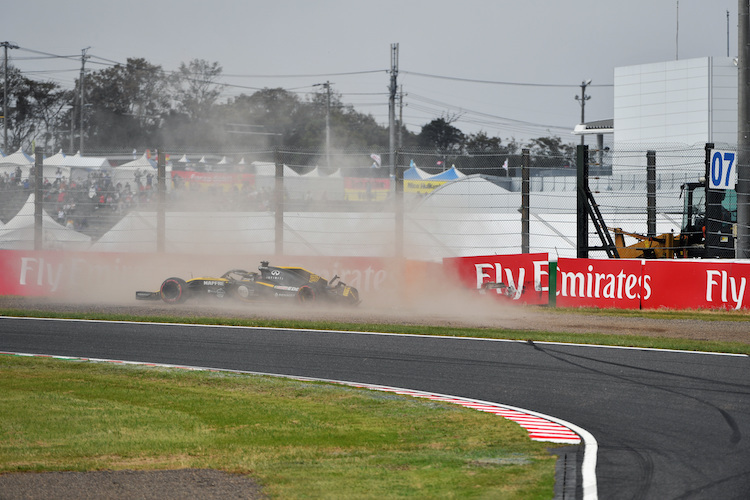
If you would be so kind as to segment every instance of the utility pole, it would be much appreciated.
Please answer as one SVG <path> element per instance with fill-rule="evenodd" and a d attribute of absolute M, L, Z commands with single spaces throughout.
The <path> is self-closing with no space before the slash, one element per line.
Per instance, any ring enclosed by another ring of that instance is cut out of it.
<path fill-rule="evenodd" d="M 80 79 L 80 118 L 79 131 L 80 135 L 79 140 L 79 151 L 81 155 L 83 155 L 84 143 L 83 124 L 84 126 L 84 110 L 85 106 L 84 99 L 84 89 L 85 67 L 85 62 L 90 57 L 86 55 L 86 53 L 90 47 L 82 49 Z"/>
<path fill-rule="evenodd" d="M 399 98 L 398 96 L 399 102 L 399 110 L 398 131 L 398 135 L 397 146 L 399 150 L 402 148 L 402 141 L 403 119 L 403 110 L 404 104 L 403 100 L 405 95 L 403 91 L 403 83 L 400 87 Z"/>
<path fill-rule="evenodd" d="M 391 43 L 391 74 L 389 90 L 389 128 L 390 170 L 390 178 L 395 180 L 396 164 L 395 166 L 396 158 L 395 152 L 396 148 L 395 109 L 395 103 L 397 91 L 398 59 L 399 43 Z"/>
<path fill-rule="evenodd" d="M 330 121 L 331 99 L 331 94 L 330 81 L 326 81 L 325 83 L 317 84 L 312 85 L 315 86 L 322 86 L 326 88 L 327 96 L 327 103 L 325 123 L 326 141 L 326 163 L 327 167 L 331 167 L 330 156 Z"/>
<path fill-rule="evenodd" d="M 738 0 L 738 111 L 737 134 L 737 183 L 736 187 L 737 203 L 737 233 L 735 254 L 736 258 L 743 259 L 750 258 L 750 94 L 748 87 L 750 80 L 750 8 L 748 0 Z"/>
<path fill-rule="evenodd" d="M 8 154 L 7 147 L 8 149 L 8 136 L 7 131 L 8 111 L 7 107 L 8 95 L 8 49 L 18 49 L 19 47 L 11 42 L 6 41 L 0 43 L 0 46 L 4 47 L 4 88 L 3 111 L 3 119 L 4 137 L 3 148 L 5 149 L 5 153 Z"/>
<path fill-rule="evenodd" d="M 587 80 L 582 82 L 581 87 L 581 96 L 576 95 L 575 99 L 579 101 L 581 108 L 581 125 L 585 125 L 585 102 L 592 97 L 586 94 L 586 87 L 591 84 L 591 79 Z M 585 134 L 581 134 L 581 145 L 585 145 Z"/>

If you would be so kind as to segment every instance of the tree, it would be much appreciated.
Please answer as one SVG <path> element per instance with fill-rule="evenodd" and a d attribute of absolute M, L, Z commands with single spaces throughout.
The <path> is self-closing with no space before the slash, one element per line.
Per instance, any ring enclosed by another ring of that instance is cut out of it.
<path fill-rule="evenodd" d="M 243 94 L 221 105 L 216 106 L 215 118 L 220 121 L 227 132 L 225 140 L 227 144 L 249 146 L 279 145 L 288 148 L 322 151 L 325 144 L 325 120 L 328 104 L 327 91 L 317 92 L 303 101 L 295 94 L 281 88 L 267 88 L 250 95 Z M 377 124 L 373 116 L 360 114 L 352 106 L 344 105 L 339 94 L 332 92 L 330 114 L 331 143 L 333 150 L 369 149 L 375 146 L 382 147 L 388 144 L 388 130 Z"/>
<path fill-rule="evenodd" d="M 17 100 L 17 106 L 28 98 L 32 104 L 32 121 L 36 130 L 32 135 L 36 145 L 44 151 L 61 148 L 64 143 L 65 132 L 69 129 L 65 111 L 69 107 L 70 97 L 70 92 L 62 89 L 55 82 L 39 82 L 26 79 L 26 83 L 28 90 L 27 96 L 20 96 Z"/>
<path fill-rule="evenodd" d="M 193 59 L 188 64 L 182 63 L 177 71 L 169 77 L 173 108 L 164 124 L 161 142 L 167 147 L 176 148 L 215 148 L 222 145 L 222 124 L 215 121 L 216 104 L 223 87 L 216 82 L 223 71 L 218 62 L 211 63 L 201 59 Z"/>
<path fill-rule="evenodd" d="M 33 80 L 22 75 L 20 71 L 13 67 L 9 67 L 8 76 L 8 102 L 15 102 L 14 107 L 9 107 L 7 120 L 9 144 L 5 145 L 6 152 L 21 147 L 29 149 L 32 143 L 38 143 L 41 148 L 46 149 L 59 146 L 60 140 L 60 127 L 64 109 L 69 101 L 69 94 L 53 82 L 42 82 Z"/>
<path fill-rule="evenodd" d="M 464 141 L 464 134 L 458 129 L 452 126 L 451 122 L 442 117 L 433 120 L 427 124 L 423 126 L 419 135 L 419 144 L 424 147 L 431 148 L 442 154 L 455 154 L 459 153 Z"/>
<path fill-rule="evenodd" d="M 382 148 L 388 145 L 389 137 L 387 128 L 378 125 L 372 116 L 359 113 L 352 106 L 343 104 L 341 93 L 333 91 L 330 96 L 330 115 L 331 145 L 334 150 L 341 150 Z M 307 138 L 310 144 L 322 145 L 325 139 L 325 115 L 328 105 L 328 90 L 322 90 L 312 95 L 309 100 L 311 107 L 308 117 L 315 122 L 310 128 L 311 136 Z"/>
<path fill-rule="evenodd" d="M 530 148 L 530 154 L 532 158 L 532 166 L 538 168 L 558 168 L 573 165 L 575 164 L 576 146 L 571 143 L 563 143 L 560 137 L 554 136 L 549 137 L 541 137 L 530 140 L 527 146 Z"/>
<path fill-rule="evenodd" d="M 225 141 L 230 145 L 237 145 L 257 147 L 268 147 L 274 145 L 288 144 L 289 138 L 294 134 L 302 104 L 299 98 L 294 94 L 281 88 L 266 88 L 251 95 L 242 94 L 224 104 L 217 106 L 214 115 L 225 132 Z"/>
<path fill-rule="evenodd" d="M 543 156 L 568 156 L 571 152 L 575 154 L 575 147 L 571 144 L 563 143 L 560 137 L 556 136 L 552 136 L 548 137 L 542 137 L 531 139 L 528 144 L 531 154 Z"/>
<path fill-rule="evenodd" d="M 223 69 L 217 61 L 212 63 L 201 59 L 194 59 L 187 64 L 181 63 L 179 69 L 171 76 L 171 84 L 174 91 L 174 99 L 177 110 L 187 115 L 192 122 L 208 121 L 212 108 L 221 94 L 222 86 L 215 82 L 221 75 Z"/>
<path fill-rule="evenodd" d="M 358 113 L 352 106 L 348 105 L 336 110 L 332 116 L 332 141 L 335 148 L 342 149 L 376 150 L 388 148 L 389 143 L 389 132 L 387 128 L 379 125 L 372 115 Z"/>
<path fill-rule="evenodd" d="M 89 106 L 84 112 L 85 130 L 88 136 L 87 143 L 91 149 L 127 147 L 138 147 L 145 148 L 153 145 L 164 117 L 169 112 L 170 100 L 166 77 L 161 67 L 149 63 L 144 59 L 128 59 L 126 65 L 117 65 L 91 74 L 86 80 L 85 88 L 86 92 L 85 103 Z"/>
<path fill-rule="evenodd" d="M 465 139 L 464 146 L 467 152 L 474 153 L 507 153 L 507 148 L 502 147 L 502 140 L 497 137 L 489 137 L 486 132 L 481 131 L 476 133 L 468 135 Z"/>

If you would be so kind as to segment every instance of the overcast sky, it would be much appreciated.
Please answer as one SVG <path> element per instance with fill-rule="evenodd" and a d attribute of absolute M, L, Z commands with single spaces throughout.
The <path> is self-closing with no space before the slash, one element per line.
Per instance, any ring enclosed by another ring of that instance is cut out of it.
<path fill-rule="evenodd" d="M 35 79 L 52 80 L 72 89 L 81 67 L 81 50 L 89 46 L 87 69 L 98 70 L 131 57 L 140 57 L 169 71 L 195 58 L 219 63 L 223 68 L 224 98 L 266 87 L 282 87 L 303 94 L 313 91 L 313 84 L 329 81 L 345 102 L 387 124 L 391 44 L 399 43 L 398 82 L 405 92 L 404 123 L 413 131 L 437 117 L 458 118 L 453 124 L 467 134 L 481 130 L 504 139 L 557 135 L 570 142 L 578 142 L 569 132 L 580 120 L 580 83 L 591 78 L 585 110 L 587 121 L 613 117 L 613 76 L 615 67 L 708 56 L 721 57 L 737 55 L 737 0 L 460 0 L 367 0 L 244 0 L 130 0 L 121 3 L 104 0 L 29 0 L 4 3 L 1 41 L 12 41 L 22 49 L 9 51 L 10 62 Z M 73 58 L 48 58 L 25 49 Z"/>

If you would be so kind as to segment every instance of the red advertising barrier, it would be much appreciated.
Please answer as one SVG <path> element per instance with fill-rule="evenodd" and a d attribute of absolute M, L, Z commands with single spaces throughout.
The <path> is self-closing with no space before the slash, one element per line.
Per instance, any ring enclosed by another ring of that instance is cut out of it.
<path fill-rule="evenodd" d="M 244 268 L 251 271 L 257 268 L 261 260 L 271 260 L 272 265 L 288 265 L 305 267 L 328 279 L 338 274 L 342 281 L 359 289 L 361 294 L 391 287 L 390 279 L 406 286 L 413 286 L 412 277 L 418 278 L 424 271 L 418 266 L 407 265 L 397 268 L 387 259 L 356 257 L 335 258 L 319 257 L 296 257 L 286 256 L 269 259 L 265 256 L 254 257 L 242 256 L 213 256 L 208 260 L 206 256 L 165 254 L 0 250 L 0 295 L 33 296 L 53 296 L 71 300 L 132 301 L 136 290 L 158 290 L 163 280 L 171 276 L 190 278 L 196 276 L 217 276 L 230 269 Z"/>
<path fill-rule="evenodd" d="M 339 275 L 343 281 L 359 289 L 361 294 L 383 290 L 390 296 L 402 291 L 406 297 L 433 290 L 435 277 L 445 275 L 470 289 L 478 290 L 486 282 L 503 283 L 512 289 L 509 297 L 500 289 L 488 289 L 486 293 L 528 304 L 548 304 L 549 266 L 547 253 L 446 258 L 441 264 L 412 261 L 403 264 L 387 259 L 351 257 L 323 257 L 211 256 L 125 253 L 0 250 L 0 295 L 35 296 L 55 296 L 70 299 L 132 301 L 136 290 L 157 290 L 163 280 L 171 276 L 185 277 L 220 275 L 230 268 L 255 269 L 261 260 L 271 260 L 273 265 L 289 265 L 305 267 L 327 278 Z M 557 261 L 556 288 L 556 304 L 561 307 L 586 307 L 642 309 L 672 308 L 750 309 L 750 295 L 747 284 L 750 273 L 750 263 L 712 260 L 561 259 Z"/>
<path fill-rule="evenodd" d="M 187 188 L 196 189 L 206 189 L 210 187 L 220 187 L 225 193 L 235 188 L 251 187 L 255 185 L 255 175 L 247 173 L 221 172 L 209 172 L 181 171 L 173 170 L 172 175 L 173 181 L 179 179 Z"/>
<path fill-rule="evenodd" d="M 733 309 L 750 308 L 750 299 L 747 292 L 747 282 L 750 275 L 750 263 L 709 260 L 685 260 L 571 259 L 559 258 L 558 263 L 556 304 L 562 307 L 611 307 L 631 309 L 656 309 L 660 308 L 679 309 Z"/>
<path fill-rule="evenodd" d="M 686 308 L 735 309 L 750 309 L 750 297 L 748 297 L 747 282 L 750 275 L 750 263 L 712 260 L 700 261 L 656 261 L 646 260 L 644 264 L 644 275 L 650 276 L 652 293 L 641 302 L 644 309 L 667 308 L 679 309 Z"/>
<path fill-rule="evenodd" d="M 659 308 L 682 309 L 688 308 L 731 309 L 750 309 L 750 295 L 747 285 L 750 274 L 750 263 L 710 260 L 586 259 L 559 258 L 555 278 L 557 307 L 588 307 L 634 309 L 655 309 Z M 443 259 L 444 268 L 468 288 L 479 289 L 485 282 L 503 282 L 524 292 L 511 298 L 529 304 L 548 304 L 548 269 L 547 254 L 508 255 L 477 256 Z"/>
<path fill-rule="evenodd" d="M 442 259 L 447 275 L 455 278 L 466 287 L 474 289 L 480 289 L 483 283 L 491 282 L 502 283 L 516 290 L 509 298 L 528 304 L 548 304 L 548 253 L 536 253 L 534 254 L 500 255 L 460 257 Z M 489 289 L 488 293 L 502 295 L 502 289 Z"/>
<path fill-rule="evenodd" d="M 391 188 L 390 178 L 366 178 L 344 177 L 345 195 L 346 201 L 383 201 L 389 196 Z"/>
<path fill-rule="evenodd" d="M 561 307 L 594 307 L 632 309 L 640 309 L 642 298 L 650 298 L 652 291 L 651 277 L 642 273 L 642 260 L 618 259 L 599 260 L 590 259 L 558 258 L 557 267 L 557 287 L 556 304 Z"/>

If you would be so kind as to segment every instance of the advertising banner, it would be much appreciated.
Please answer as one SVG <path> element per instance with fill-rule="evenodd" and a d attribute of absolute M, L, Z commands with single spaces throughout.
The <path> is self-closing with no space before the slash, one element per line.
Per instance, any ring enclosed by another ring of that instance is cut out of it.
<path fill-rule="evenodd" d="M 388 198 L 391 189 L 390 178 L 369 178 L 347 177 L 344 179 L 345 191 L 345 199 L 348 201 L 382 201 Z"/>
<path fill-rule="evenodd" d="M 176 187 L 184 187 L 194 190 L 203 190 L 211 188 L 219 188 L 225 192 L 229 192 L 235 189 L 245 189 L 255 185 L 255 175 L 247 173 L 213 172 L 178 171 L 172 170 L 172 178 Z"/>
<path fill-rule="evenodd" d="M 669 308 L 676 309 L 692 308 L 729 309 L 750 308 L 750 297 L 748 297 L 747 282 L 750 277 L 750 263 L 712 260 L 690 261 L 645 261 L 644 272 L 650 276 L 652 289 L 652 293 L 642 301 L 643 309 Z"/>
<path fill-rule="evenodd" d="M 256 270 L 260 262 L 269 258 L 224 255 L 207 258 L 203 255 L 137 253 L 0 250 L 0 295 L 57 297 L 64 300 L 133 301 L 136 290 L 157 291 L 164 279 L 174 276 L 186 279 L 199 276 L 220 276 L 228 270 L 241 268 L 250 271 Z M 426 272 L 423 266 L 410 263 L 398 266 L 386 259 L 363 257 L 297 257 L 281 256 L 271 259 L 271 265 L 303 267 L 328 279 L 337 274 L 342 281 L 357 288 L 362 296 L 372 291 L 389 289 L 397 283 L 406 289 L 419 286 L 418 279 Z"/>
<path fill-rule="evenodd" d="M 514 300 L 528 304 L 548 304 L 548 253 L 535 253 L 529 254 L 474 256 L 443 259 L 443 264 L 449 278 L 457 279 L 462 285 L 472 289 L 481 290 L 483 283 L 503 283 L 507 288 L 489 288 L 484 292 L 490 295 L 494 294 L 501 298 Z"/>
<path fill-rule="evenodd" d="M 439 187 L 447 183 L 449 181 L 441 181 L 419 180 L 404 180 L 404 192 L 407 193 L 428 194 L 430 193 Z"/>
<path fill-rule="evenodd" d="M 590 259 L 558 258 L 556 282 L 557 286 L 556 304 L 561 307 L 590 307 L 636 309 L 641 308 L 641 298 L 648 299 L 652 296 L 653 283 L 650 276 L 642 272 L 643 260 L 619 259 Z"/>
<path fill-rule="evenodd" d="M 671 308 L 750 309 L 750 295 L 747 282 L 750 277 L 750 263 L 712 260 L 684 261 L 680 260 L 590 259 L 559 258 L 557 263 L 556 284 L 556 304 L 560 307 L 588 307 L 636 309 Z M 213 256 L 182 254 L 0 250 L 0 295 L 57 297 L 68 300 L 132 301 L 136 290 L 157 291 L 163 280 L 169 277 L 219 276 L 228 270 L 242 268 L 252 272 L 266 256 Z M 366 257 L 272 257 L 272 265 L 304 267 L 328 279 L 338 274 L 343 282 L 358 288 L 363 299 L 371 292 L 383 291 L 390 296 L 417 297 L 426 292 L 434 293 L 440 278 L 458 281 L 463 286 L 502 300 L 510 300 L 528 304 L 548 304 L 549 264 L 547 253 L 531 254 L 476 256 L 444 259 L 442 264 Z M 485 283 L 503 284 L 482 290 Z"/>
<path fill-rule="evenodd" d="M 118 289 L 125 289 L 141 280 L 145 283 L 151 282 L 150 275 L 155 270 L 152 266 L 156 262 L 141 254 L 102 254 L 81 252 L 40 251 L 24 250 L 0 250 L 0 295 L 76 297 L 87 296 L 94 298 L 103 298 Z"/>

